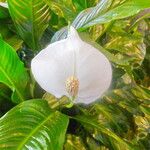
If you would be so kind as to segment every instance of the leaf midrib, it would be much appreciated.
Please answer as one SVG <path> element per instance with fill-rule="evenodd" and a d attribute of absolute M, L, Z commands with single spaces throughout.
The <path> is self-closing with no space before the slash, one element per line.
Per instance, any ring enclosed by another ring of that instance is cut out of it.
<path fill-rule="evenodd" d="M 30 139 L 31 136 L 32 138 L 32 134 L 33 135 L 38 131 L 40 127 L 48 121 L 53 115 L 53 113 L 51 113 L 51 114 L 38 125 L 37 125 L 35 129 L 31 131 L 29 135 L 20 143 L 17 149 L 18 150 L 22 150 L 22 148 L 26 142 Z"/>
<path fill-rule="evenodd" d="M 1 71 L 7 79 L 15 89 L 16 92 L 22 102 L 24 101 L 24 97 L 22 95 L 19 91 L 17 87 L 13 82 L 13 81 L 7 74 L 4 69 L 0 66 L 0 69 Z"/>

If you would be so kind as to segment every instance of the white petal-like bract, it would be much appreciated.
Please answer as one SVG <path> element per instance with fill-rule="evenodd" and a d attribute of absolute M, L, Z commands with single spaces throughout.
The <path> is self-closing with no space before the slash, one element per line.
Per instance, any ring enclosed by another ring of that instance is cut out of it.
<path fill-rule="evenodd" d="M 38 55 L 33 58 L 31 65 L 32 72 L 36 80 L 43 89 L 59 98 L 65 95 L 69 97 L 71 95 L 67 92 L 66 85 L 66 81 L 68 81 L 68 78 L 77 79 L 79 84 L 80 85 L 74 85 L 75 83 L 69 86 L 71 92 L 74 93 L 72 90 L 79 91 L 75 97 L 74 102 L 77 103 L 83 103 L 88 104 L 93 102 L 101 96 L 109 87 L 111 83 L 112 73 L 111 65 L 107 58 L 98 50 L 92 46 L 85 42 L 81 40 L 76 30 L 72 27 L 70 27 L 70 30 L 66 39 L 51 44 L 46 48 L 41 51 Z M 73 89 L 77 87 L 80 89 Z"/>

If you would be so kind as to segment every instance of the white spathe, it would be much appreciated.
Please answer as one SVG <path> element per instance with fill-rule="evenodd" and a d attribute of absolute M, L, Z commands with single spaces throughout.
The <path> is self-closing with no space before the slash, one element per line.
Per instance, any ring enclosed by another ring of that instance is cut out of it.
<path fill-rule="evenodd" d="M 84 41 L 82 41 L 77 32 L 73 27 L 70 27 L 70 30 L 66 39 L 50 44 L 47 48 L 43 49 L 39 54 L 34 57 L 31 63 L 31 67 L 34 77 L 41 87 L 46 91 L 54 95 L 58 98 L 64 96 L 70 97 L 66 89 L 66 81 L 69 77 L 74 76 L 78 79 L 79 83 L 79 88 L 78 93 L 74 101 L 76 103 L 83 103 L 88 104 L 93 102 L 101 96 L 109 87 L 111 83 L 112 76 L 112 72 L 111 65 L 107 58 L 98 50 Z"/>

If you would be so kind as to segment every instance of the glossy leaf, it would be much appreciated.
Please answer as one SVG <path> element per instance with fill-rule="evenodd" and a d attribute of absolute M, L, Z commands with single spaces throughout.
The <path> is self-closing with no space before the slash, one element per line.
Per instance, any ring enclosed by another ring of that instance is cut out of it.
<path fill-rule="evenodd" d="M 95 7 L 92 8 L 89 8 L 80 13 L 75 19 L 72 24 L 72 25 L 78 29 L 83 27 L 94 19 L 98 17 L 99 15 L 104 13 L 108 10 L 112 3 L 112 0 L 104 0 L 100 1 Z"/>
<path fill-rule="evenodd" d="M 84 116 L 76 116 L 75 119 L 76 119 L 80 122 L 85 126 L 97 129 L 98 131 L 103 133 L 109 136 L 119 143 L 123 145 L 127 148 L 131 149 L 131 147 L 122 139 L 114 133 L 109 129 L 103 126 L 102 124 L 98 123 L 98 119 L 97 121 L 91 118 L 92 117 Z"/>
<path fill-rule="evenodd" d="M 11 110 L 5 115 L 0 119 L 0 149 L 3 150 L 27 150 L 31 149 L 42 150 L 42 149 L 47 150 L 61 150 L 64 142 L 66 129 L 68 124 L 68 117 L 64 115 L 59 112 L 52 112 L 48 106 L 47 102 L 43 100 L 31 100 L 22 103 Z"/>
<path fill-rule="evenodd" d="M 68 20 L 66 21 L 72 21 L 75 17 L 77 15 L 77 11 L 73 4 L 72 0 L 66 0 L 68 1 L 61 0 L 57 1 L 59 0 L 52 0 L 54 1 L 49 0 L 45 0 L 45 3 L 46 1 L 52 11 L 60 17 L 62 17 L 66 19 Z"/>
<path fill-rule="evenodd" d="M 48 26 L 50 15 L 49 8 L 45 2 L 40 0 L 27 0 L 23 1 L 19 0 L 8 0 L 10 14 L 14 22 L 17 29 L 18 33 L 26 43 L 28 46 L 34 50 L 39 50 L 40 48 L 39 42 L 41 38 L 43 33 Z"/>
<path fill-rule="evenodd" d="M 136 14 L 141 10 L 145 9 L 146 8 L 150 7 L 150 3 L 149 1 L 133 0 L 127 1 L 121 5 L 114 7 L 116 8 L 110 9 L 108 8 L 112 5 L 112 0 L 102 0 L 97 6 L 93 8 L 88 11 L 86 10 L 79 14 L 75 20 L 74 20 L 73 24 L 77 29 L 79 28 L 83 28 L 93 26 L 93 25 L 106 23 L 111 21 L 114 20 L 120 19 L 135 15 Z"/>
<path fill-rule="evenodd" d="M 118 5 L 113 8 L 110 7 L 113 5 L 113 1 L 111 0 L 103 0 L 99 2 L 95 7 L 86 9 L 79 14 L 75 19 L 72 24 L 75 28 L 80 30 L 89 27 L 99 24 L 102 24 L 110 22 L 114 20 L 116 20 L 126 18 L 132 16 L 136 14 L 140 11 L 146 8 L 149 8 L 150 6 L 150 2 L 148 1 L 133 0 L 124 2 L 123 4 Z M 54 38 L 53 36 L 52 41 L 53 43 L 54 39 L 61 40 L 59 39 L 64 39 L 65 36 L 66 38 L 67 33 L 67 29 L 64 29 L 63 27 L 63 29 L 55 33 Z"/>
<path fill-rule="evenodd" d="M 107 34 L 107 35 L 109 38 L 106 45 L 104 45 L 105 49 L 109 50 L 110 51 L 112 50 L 116 52 L 116 56 L 118 57 L 120 56 L 122 60 L 126 60 L 131 64 L 134 66 L 139 65 L 141 64 L 144 59 L 146 52 L 146 48 L 144 43 L 143 42 L 143 36 L 139 35 L 141 34 L 134 33 L 136 34 L 131 34 L 126 32 L 122 30 L 123 24 L 126 22 L 122 22 L 120 21 L 121 24 L 119 28 L 118 24 L 120 23 L 116 22 L 114 25 L 114 27 L 112 31 L 108 31 Z"/>
<path fill-rule="evenodd" d="M 25 92 L 25 90 L 28 80 L 28 76 L 23 64 L 19 59 L 19 58 L 16 53 L 15 50 L 1 39 L 0 40 L 0 82 L 4 83 L 5 84 L 13 91 L 12 100 L 17 103 L 18 103 L 25 100 L 28 93 Z"/>

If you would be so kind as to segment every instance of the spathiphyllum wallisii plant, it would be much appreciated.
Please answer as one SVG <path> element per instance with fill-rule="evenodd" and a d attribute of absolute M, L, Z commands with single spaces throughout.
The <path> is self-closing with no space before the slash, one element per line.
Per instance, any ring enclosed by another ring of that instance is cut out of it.
<path fill-rule="evenodd" d="M 66 39 L 56 42 L 51 44 L 43 50 L 35 57 L 33 59 L 31 63 L 31 67 L 34 77 L 44 90 L 54 95 L 58 98 L 60 98 L 65 95 L 69 98 L 71 102 L 88 104 L 93 102 L 99 98 L 108 88 L 110 84 L 112 76 L 112 72 L 111 65 L 106 57 L 99 51 L 95 48 L 81 40 L 76 30 L 72 27 L 70 27 L 68 35 Z M 99 70 L 99 72 L 96 71 Z"/>
<path fill-rule="evenodd" d="M 150 150 L 150 0 L 70 0 L 66 1 L 62 0 L 0 0 L 0 118 L 0 150 Z"/>

